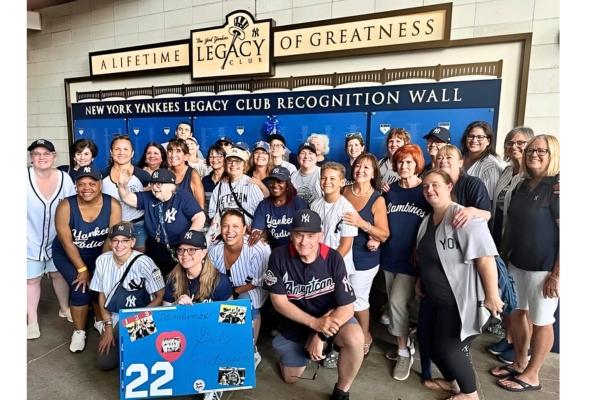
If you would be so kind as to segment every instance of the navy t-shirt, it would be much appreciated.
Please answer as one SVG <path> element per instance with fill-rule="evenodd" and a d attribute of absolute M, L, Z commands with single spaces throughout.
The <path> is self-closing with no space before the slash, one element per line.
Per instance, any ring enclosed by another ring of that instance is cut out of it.
<path fill-rule="evenodd" d="M 385 194 L 386 206 L 390 236 L 382 246 L 381 259 L 381 267 L 386 271 L 411 275 L 416 275 L 416 270 L 412 261 L 413 252 L 415 247 L 418 229 L 424 217 L 431 212 L 431 207 L 424 197 L 422 185 L 411 188 L 403 188 L 396 184 L 392 184 L 390 190 Z"/>
<path fill-rule="evenodd" d="M 445 305 L 455 303 L 454 295 L 440 259 L 435 242 L 435 234 L 438 227 L 433 224 L 433 219 L 431 216 L 427 223 L 427 230 L 417 246 L 417 254 L 419 262 L 420 276 L 424 291 L 434 304 L 439 305 Z"/>
<path fill-rule="evenodd" d="M 266 198 L 259 203 L 255 211 L 252 223 L 252 229 L 259 229 L 263 231 L 267 230 L 268 234 L 269 243 L 272 249 L 289 243 L 290 231 L 294 216 L 298 210 L 309 208 L 308 204 L 299 196 L 295 196 L 290 202 L 279 207 L 275 206 L 271 198 Z"/>
<path fill-rule="evenodd" d="M 531 191 L 527 180 L 518 185 L 513 192 L 508 211 L 508 223 L 510 246 L 510 262 L 521 269 L 531 271 L 551 271 L 558 255 L 559 245 L 559 228 L 555 221 L 559 219 L 559 196 L 553 193 L 554 177 L 548 177 L 541 182 Z"/>
<path fill-rule="evenodd" d="M 264 276 L 264 288 L 270 293 L 288 296 L 288 300 L 305 312 L 315 317 L 320 317 L 330 310 L 355 302 L 355 295 L 346 273 L 346 269 L 342 256 L 335 250 L 320 242 L 318 256 L 312 263 L 308 264 L 303 263 L 292 245 L 277 247 L 271 254 L 266 272 Z M 304 344 L 311 331 L 309 327 L 286 318 L 284 315 L 281 331 L 282 335 L 289 340 Z"/>
<path fill-rule="evenodd" d="M 222 273 L 218 273 L 217 282 L 213 292 L 209 298 L 202 301 L 202 302 L 215 301 L 223 301 L 229 299 L 233 292 L 232 284 L 226 275 Z M 174 298 L 174 293 L 175 289 L 173 280 L 169 278 L 166 283 L 165 287 L 165 291 L 163 299 L 167 302 L 172 303 L 176 302 L 177 299 Z M 198 292 L 200 283 L 198 278 L 190 279 L 186 277 L 188 291 L 187 293 L 192 299 Z"/>
<path fill-rule="evenodd" d="M 191 218 L 202 210 L 193 196 L 187 192 L 175 192 L 171 199 L 165 202 L 161 202 L 149 191 L 133 193 L 137 196 L 137 209 L 144 209 L 144 218 L 145 226 L 150 237 L 155 238 L 158 232 L 161 242 L 164 243 L 165 239 L 163 232 L 159 224 L 159 215 L 162 208 L 165 229 L 168 237 L 168 241 L 171 246 L 177 243 L 183 234 L 188 230 L 191 225 Z"/>
<path fill-rule="evenodd" d="M 480 178 L 461 173 L 458 180 L 455 184 L 452 191 L 453 199 L 455 202 L 465 207 L 472 207 L 491 212 L 491 200 L 484 183 Z"/>

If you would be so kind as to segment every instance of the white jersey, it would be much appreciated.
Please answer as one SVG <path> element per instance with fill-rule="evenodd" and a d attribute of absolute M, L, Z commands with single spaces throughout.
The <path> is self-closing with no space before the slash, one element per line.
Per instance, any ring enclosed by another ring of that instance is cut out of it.
<path fill-rule="evenodd" d="M 354 207 L 343 195 L 338 200 L 333 203 L 328 203 L 323 197 L 317 200 L 309 206 L 313 211 L 317 212 L 321 218 L 322 222 L 322 230 L 324 234 L 324 243 L 335 250 L 339 247 L 342 237 L 354 237 L 358 235 L 358 231 L 357 227 L 348 224 L 344 222 L 342 217 L 345 212 L 351 212 L 356 211 Z M 356 272 L 353 260 L 353 252 L 351 247 L 349 252 L 343 257 L 346 267 L 347 274 L 350 275 Z"/>
<path fill-rule="evenodd" d="M 75 188 L 72 180 L 67 173 L 57 170 L 59 175 L 56 187 L 49 199 L 45 199 L 41 192 L 37 186 L 33 167 L 28 167 L 28 174 L 27 201 L 27 258 L 32 260 L 41 261 L 45 261 L 52 258 L 51 246 L 53 241 L 56 236 L 55 219 L 56 208 L 61 200 L 72 195 L 76 194 Z"/>
<path fill-rule="evenodd" d="M 298 170 L 291 175 L 291 182 L 297 191 L 299 196 L 309 204 L 309 205 L 323 195 L 320 185 L 320 168 L 316 167 L 312 173 L 305 175 L 299 170 Z"/>
<path fill-rule="evenodd" d="M 131 255 L 122 267 L 117 266 L 114 259 L 112 251 L 105 252 L 97 258 L 95 271 L 90 284 L 90 289 L 98 292 L 102 292 L 107 298 L 122 277 L 127 267 L 136 255 L 143 254 L 138 251 L 133 250 Z M 147 292 L 152 295 L 165 287 L 164 280 L 160 271 L 152 259 L 145 255 L 141 255 L 132 266 L 123 284 L 124 289 L 132 289 L 139 287 L 143 284 Z M 112 313 L 114 327 L 118 319 L 118 313 Z"/>
<path fill-rule="evenodd" d="M 381 178 L 382 183 L 387 183 L 390 185 L 395 182 L 399 181 L 399 177 L 397 173 L 393 171 L 392 164 L 388 157 L 384 157 L 383 159 L 379 160 L 378 165 L 380 170 Z"/>
<path fill-rule="evenodd" d="M 188 160 L 188 165 L 194 169 L 199 173 L 202 178 L 210 173 L 209 167 L 205 164 L 207 163 L 202 159 L 201 159 L 197 162 L 192 162 Z"/>
<path fill-rule="evenodd" d="M 136 208 L 128 205 L 122 201 L 119 195 L 117 183 L 111 180 L 110 172 L 102 181 L 102 192 L 109 195 L 114 198 L 120 203 L 122 212 L 122 221 L 134 221 L 144 216 L 144 209 L 139 210 Z M 135 175 L 138 171 L 136 166 L 128 184 L 128 191 L 133 193 L 144 191 L 144 186 L 141 180 Z"/>
<path fill-rule="evenodd" d="M 247 296 L 241 295 L 240 298 L 249 297 L 251 300 L 253 308 L 259 309 L 264 303 L 268 295 L 263 288 L 263 275 L 266 271 L 271 250 L 269 246 L 261 241 L 252 246 L 248 246 L 248 236 L 245 234 L 242 250 L 238 258 L 227 272 L 224 260 L 224 244 L 221 240 L 213 246 L 209 248 L 208 255 L 211 260 L 219 272 L 228 275 L 234 287 L 242 286 L 249 283 L 257 287 L 247 292 Z"/>
<path fill-rule="evenodd" d="M 252 182 L 252 178 L 246 175 L 242 175 L 238 180 L 230 184 L 228 179 L 221 180 L 212 191 L 208 212 L 209 218 L 213 218 L 217 212 L 222 213 L 225 209 L 232 208 L 240 209 L 231 191 L 232 188 L 238 200 L 243 207 L 249 214 L 253 215 L 258 205 L 264 198 L 262 191 L 256 184 Z M 244 213 L 247 225 L 251 227 L 252 219 Z"/>
<path fill-rule="evenodd" d="M 297 168 L 291 163 L 287 161 L 283 160 L 282 161 L 282 162 L 279 166 L 286 168 L 290 173 L 290 175 L 291 175 L 297 171 Z"/>

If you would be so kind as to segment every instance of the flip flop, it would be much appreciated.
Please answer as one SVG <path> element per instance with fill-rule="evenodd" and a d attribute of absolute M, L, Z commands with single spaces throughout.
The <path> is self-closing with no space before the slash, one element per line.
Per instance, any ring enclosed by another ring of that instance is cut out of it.
<path fill-rule="evenodd" d="M 370 354 L 371 346 L 374 343 L 372 342 L 370 343 L 365 343 L 363 347 L 363 351 L 364 357 L 365 358 Z"/>
<path fill-rule="evenodd" d="M 491 375 L 497 378 L 502 379 L 510 377 L 521 374 L 523 372 L 520 372 L 512 368 L 511 367 L 512 363 L 508 365 L 504 365 L 497 367 L 490 369 L 489 372 Z M 500 371 L 504 371 L 507 373 L 494 373 L 495 368 L 500 368 Z"/>
<path fill-rule="evenodd" d="M 539 384 L 535 386 L 523 381 L 515 376 L 512 376 L 502 380 L 496 382 L 502 388 L 509 391 L 514 392 L 518 392 L 533 391 L 540 390 L 542 386 Z M 514 382 L 521 386 L 521 388 L 517 388 L 505 386 L 499 382 L 505 382 L 507 381 Z"/>

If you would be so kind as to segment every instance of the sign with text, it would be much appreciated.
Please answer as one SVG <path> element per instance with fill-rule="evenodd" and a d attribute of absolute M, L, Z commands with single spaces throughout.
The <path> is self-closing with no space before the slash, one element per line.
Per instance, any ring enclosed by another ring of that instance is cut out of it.
<path fill-rule="evenodd" d="M 340 23 L 325 24 L 302 27 L 307 24 L 302 24 L 293 30 L 285 27 L 280 31 L 274 33 L 274 57 L 280 62 L 284 57 L 335 52 L 340 54 L 346 51 L 354 51 L 360 49 L 371 49 L 410 44 L 445 40 L 449 40 L 449 15 L 451 8 L 442 6 L 428 11 L 405 13 L 407 11 L 398 13 L 388 12 L 374 15 L 369 18 L 343 18 Z"/>
<path fill-rule="evenodd" d="M 251 303 L 248 299 L 179 306 L 133 309 L 124 309 L 119 312 L 120 374 L 120 399 L 163 398 L 215 391 L 228 391 L 254 388 L 256 384 L 253 351 Z"/>
<path fill-rule="evenodd" d="M 189 63 L 189 47 L 187 42 L 175 44 L 154 47 L 134 48 L 117 52 L 102 52 L 90 53 L 90 74 L 93 76 L 163 69 L 181 67 L 186 67 Z"/>
<path fill-rule="evenodd" d="M 221 27 L 195 30 L 191 32 L 191 43 L 192 79 L 209 79 L 221 77 L 257 76 L 272 75 L 272 35 L 271 31 L 272 19 L 255 21 L 252 15 L 245 11 L 236 11 L 227 15 L 225 24 Z"/>

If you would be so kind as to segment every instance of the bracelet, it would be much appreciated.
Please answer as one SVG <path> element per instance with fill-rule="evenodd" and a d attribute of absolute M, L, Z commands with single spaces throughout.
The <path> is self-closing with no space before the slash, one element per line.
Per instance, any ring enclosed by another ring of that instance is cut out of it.
<path fill-rule="evenodd" d="M 330 337 L 326 335 L 322 332 L 318 331 L 320 332 L 317 332 L 317 336 L 323 341 L 327 341 Z"/>
<path fill-rule="evenodd" d="M 105 326 L 114 324 L 112 322 L 112 320 L 107 320 L 103 321 L 103 325 Z"/>
<path fill-rule="evenodd" d="M 88 270 L 86 266 L 84 264 L 83 266 L 77 269 L 78 274 L 79 273 L 84 272 Z"/>

